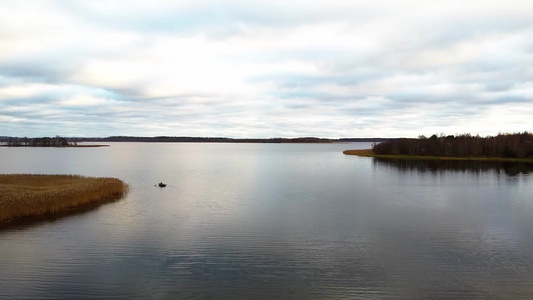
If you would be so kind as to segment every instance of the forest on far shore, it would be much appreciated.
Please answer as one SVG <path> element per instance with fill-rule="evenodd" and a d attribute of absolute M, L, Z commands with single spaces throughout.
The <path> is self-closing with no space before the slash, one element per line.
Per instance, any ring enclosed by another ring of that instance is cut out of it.
<path fill-rule="evenodd" d="M 422 156 L 459 157 L 493 157 L 516 158 L 533 158 L 533 134 L 526 131 L 522 133 L 504 134 L 499 134 L 495 136 L 481 137 L 468 134 L 456 135 L 433 135 L 430 137 L 421 136 L 417 139 L 403 138 L 388 141 L 373 145 L 373 153 L 380 155 L 399 155 Z"/>
<path fill-rule="evenodd" d="M 15 137 L 11 137 L 3 139 L 0 139 L 0 145 L 4 144 L 10 147 L 65 147 L 77 144 L 75 142 L 71 143 L 64 137 L 57 136 L 55 137 L 28 138 L 27 137 L 21 138 Z"/>

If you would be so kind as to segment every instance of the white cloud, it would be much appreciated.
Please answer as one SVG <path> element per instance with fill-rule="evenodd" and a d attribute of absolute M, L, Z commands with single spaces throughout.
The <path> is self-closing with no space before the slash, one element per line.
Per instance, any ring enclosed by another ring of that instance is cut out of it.
<path fill-rule="evenodd" d="M 27 98 L 39 96 L 43 94 L 56 93 L 60 90 L 60 87 L 54 85 L 38 83 L 25 83 L 23 84 L 15 85 L 11 85 L 0 87 L 0 100 L 12 100 L 18 98 Z"/>
<path fill-rule="evenodd" d="M 94 96 L 81 94 L 82 95 L 77 95 L 57 102 L 57 104 L 61 106 L 72 107 L 87 107 L 94 106 L 111 105 L 117 101 L 115 101 L 103 98 L 95 97 Z"/>
<path fill-rule="evenodd" d="M 533 43 L 529 37 L 533 32 L 533 1 L 441 1 L 423 2 L 414 0 L 397 2 L 387 1 L 275 1 L 263 2 L 225 1 L 221 2 L 201 1 L 70 1 L 8 2 L 1 5 L 0 20 L 0 124 L 11 131 L 1 134 L 18 135 L 33 127 L 35 135 L 45 135 L 48 127 L 54 135 L 66 121 L 72 131 L 84 135 L 188 135 L 250 137 L 287 136 L 416 136 L 438 132 L 495 134 L 499 132 L 531 130 L 526 112 L 533 110 L 532 86 Z"/>

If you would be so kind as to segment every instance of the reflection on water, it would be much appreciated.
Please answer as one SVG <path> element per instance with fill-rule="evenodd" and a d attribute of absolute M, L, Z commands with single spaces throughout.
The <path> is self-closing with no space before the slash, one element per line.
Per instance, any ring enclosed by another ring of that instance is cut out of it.
<path fill-rule="evenodd" d="M 533 163 L 515 162 L 472 161 L 448 160 L 407 160 L 397 159 L 373 158 L 374 165 L 397 168 L 398 170 L 405 171 L 415 171 L 423 173 L 441 173 L 451 171 L 459 172 L 484 173 L 490 172 L 496 174 L 505 174 L 509 176 L 516 176 L 522 174 L 529 174 L 533 172 Z"/>
<path fill-rule="evenodd" d="M 120 177 L 132 188 L 126 199 L 107 204 L 95 210 L 31 226 L 13 227 L 0 231 L 0 298 L 127 299 L 149 298 L 170 299 L 182 298 L 385 299 L 530 299 L 533 292 L 533 188 L 529 166 L 519 171 L 512 165 L 469 167 L 463 164 L 446 168 L 413 162 L 409 165 L 343 155 L 342 150 L 370 145 L 171 144 L 116 143 L 107 148 L 51 149 L 0 149 L 0 171 L 8 173 L 60 173 Z M 161 181 L 169 184 L 164 190 L 153 185 Z"/>
<path fill-rule="evenodd" d="M 65 218 L 72 217 L 78 215 L 82 215 L 92 211 L 97 210 L 104 207 L 108 204 L 118 201 L 120 201 L 124 198 L 121 198 L 103 203 L 91 203 L 84 205 L 80 207 L 76 207 L 49 214 L 25 217 L 19 218 L 12 220 L 8 221 L 0 222 L 0 231 L 9 229 L 14 231 L 14 229 L 19 230 L 50 223 L 58 222 Z"/>

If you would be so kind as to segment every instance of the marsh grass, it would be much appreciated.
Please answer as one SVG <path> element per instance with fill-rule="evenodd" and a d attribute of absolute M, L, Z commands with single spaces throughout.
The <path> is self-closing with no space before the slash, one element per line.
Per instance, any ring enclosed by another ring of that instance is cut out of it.
<path fill-rule="evenodd" d="M 357 150 L 347 150 L 343 151 L 344 154 L 351 155 L 368 156 L 372 156 L 373 154 L 373 153 L 372 149 L 361 149 Z"/>
<path fill-rule="evenodd" d="M 124 196 L 128 190 L 128 186 L 120 180 L 115 178 L 103 178 L 87 177 L 72 175 L 41 175 L 19 174 L 0 174 L 0 221 L 8 221 L 22 217 L 37 216 L 62 212 L 71 209 L 97 203 L 101 203 L 118 199 Z"/>

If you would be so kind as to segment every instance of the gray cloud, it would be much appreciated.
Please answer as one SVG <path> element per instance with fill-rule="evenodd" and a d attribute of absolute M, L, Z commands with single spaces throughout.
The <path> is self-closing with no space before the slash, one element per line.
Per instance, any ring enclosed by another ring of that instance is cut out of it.
<path fill-rule="evenodd" d="M 91 136 L 122 135 L 187 135 L 244 137 L 295 136 L 345 137 L 350 136 L 415 136 L 437 132 L 495 134 L 499 132 L 532 130 L 528 116 L 533 110 L 533 74 L 529 66 L 533 65 L 533 23 L 529 15 L 533 5 L 522 1 L 488 1 L 480 2 L 440 1 L 421 5 L 416 1 L 389 2 L 375 1 L 371 3 L 336 1 L 319 3 L 277 1 L 260 3 L 239 1 L 213 2 L 132 1 L 126 6 L 120 1 L 43 1 L 34 8 L 22 2 L 8 4 L 0 15 L 0 47 L 5 50 L 0 56 L 0 135 L 18 135 L 37 136 L 57 134 Z"/>

